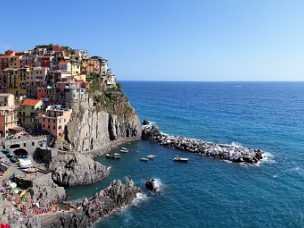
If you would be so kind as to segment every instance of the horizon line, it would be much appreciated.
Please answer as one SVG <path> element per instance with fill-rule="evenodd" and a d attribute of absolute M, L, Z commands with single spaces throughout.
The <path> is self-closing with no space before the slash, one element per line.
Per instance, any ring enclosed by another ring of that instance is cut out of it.
<path fill-rule="evenodd" d="M 232 83 L 235 82 L 240 83 L 244 82 L 255 83 L 255 82 L 262 83 L 299 83 L 304 83 L 304 79 L 303 81 L 288 81 L 282 80 L 274 81 L 268 80 L 270 81 L 256 80 L 257 81 L 253 80 L 222 80 L 224 81 L 216 80 L 218 81 L 207 80 L 203 81 L 205 80 L 134 80 L 130 79 L 132 80 L 119 80 L 117 81 L 124 82 L 208 82 L 217 83 L 228 82 Z"/>

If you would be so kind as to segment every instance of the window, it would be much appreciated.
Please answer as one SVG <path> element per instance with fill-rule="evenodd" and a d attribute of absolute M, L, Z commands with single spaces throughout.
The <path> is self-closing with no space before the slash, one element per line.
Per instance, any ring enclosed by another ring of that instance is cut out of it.
<path fill-rule="evenodd" d="M 35 146 L 35 142 L 32 142 L 32 146 Z"/>

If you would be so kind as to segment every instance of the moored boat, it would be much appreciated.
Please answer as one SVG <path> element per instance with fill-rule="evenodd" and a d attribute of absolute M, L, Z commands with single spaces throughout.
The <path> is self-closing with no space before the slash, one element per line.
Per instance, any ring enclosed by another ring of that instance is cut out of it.
<path fill-rule="evenodd" d="M 140 158 L 140 161 L 144 161 L 145 162 L 149 161 L 149 159 L 145 157 Z"/>
<path fill-rule="evenodd" d="M 155 157 L 155 155 L 151 154 L 146 157 L 150 160 L 153 160 Z"/>
<path fill-rule="evenodd" d="M 109 154 L 110 153 L 106 154 L 106 158 L 116 160 L 116 159 L 120 159 L 120 154 L 119 153 Z"/>
<path fill-rule="evenodd" d="M 180 157 L 178 156 L 174 158 L 173 161 L 180 162 L 188 162 L 189 160 L 189 158 L 184 157 Z"/>
<path fill-rule="evenodd" d="M 120 151 L 122 153 L 128 153 L 129 152 L 128 149 L 124 148 L 121 148 Z"/>

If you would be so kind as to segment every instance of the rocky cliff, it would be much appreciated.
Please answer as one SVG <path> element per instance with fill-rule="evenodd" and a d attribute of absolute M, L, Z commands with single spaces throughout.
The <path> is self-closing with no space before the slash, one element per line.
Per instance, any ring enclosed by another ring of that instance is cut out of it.
<path fill-rule="evenodd" d="M 88 156 L 83 155 L 79 153 L 63 153 L 65 154 L 60 154 L 53 159 L 49 167 L 52 172 L 52 179 L 58 184 L 62 186 L 70 186 L 81 185 L 92 184 L 103 179 L 109 175 L 110 167 L 107 167 L 98 162 L 94 161 L 93 159 Z"/>
<path fill-rule="evenodd" d="M 141 138 L 141 123 L 133 107 L 129 103 L 127 98 L 120 89 L 116 88 L 117 89 L 100 89 L 90 90 L 87 96 L 80 96 L 78 101 L 73 104 L 73 113 L 70 121 L 65 130 L 65 147 L 72 151 L 84 153 L 88 152 L 97 151 L 102 154 L 110 149 L 114 145 Z"/>

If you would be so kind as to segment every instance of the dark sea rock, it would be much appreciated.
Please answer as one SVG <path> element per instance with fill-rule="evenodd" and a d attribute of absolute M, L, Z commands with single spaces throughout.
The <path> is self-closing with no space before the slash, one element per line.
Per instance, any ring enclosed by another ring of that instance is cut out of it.
<path fill-rule="evenodd" d="M 62 186 L 71 186 L 92 184 L 97 182 L 103 179 L 110 174 L 110 168 L 105 166 L 100 163 L 95 161 L 89 156 L 78 153 L 61 153 L 56 157 L 54 158 L 49 167 L 52 172 L 52 177 L 54 181 L 58 184 Z"/>
<path fill-rule="evenodd" d="M 151 140 L 161 145 L 171 147 L 180 150 L 195 153 L 222 160 L 228 160 L 233 162 L 256 163 L 263 159 L 263 151 L 259 149 L 253 149 L 245 147 L 241 145 L 235 144 L 219 144 L 213 143 L 198 139 L 190 138 L 179 136 L 172 136 L 165 134 L 160 131 L 159 127 L 152 123 L 148 121 L 146 121 L 142 131 L 142 139 L 147 140 Z"/>
<path fill-rule="evenodd" d="M 48 217 L 42 217 L 41 220 L 44 228 L 72 228 L 76 227 L 80 228 L 89 227 L 95 222 L 125 207 L 130 205 L 136 197 L 137 193 L 141 192 L 140 188 L 136 187 L 133 181 L 128 179 L 125 184 L 119 180 L 112 182 L 109 187 L 101 191 L 94 196 L 90 198 L 86 198 L 80 202 L 75 203 L 71 202 L 69 205 L 76 209 L 73 211 L 58 213 Z"/>

